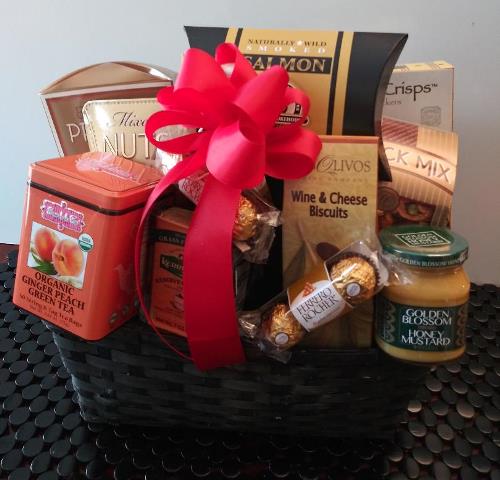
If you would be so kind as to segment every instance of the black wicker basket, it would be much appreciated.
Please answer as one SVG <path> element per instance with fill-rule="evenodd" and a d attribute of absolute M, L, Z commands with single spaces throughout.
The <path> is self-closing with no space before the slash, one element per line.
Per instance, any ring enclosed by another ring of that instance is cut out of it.
<path fill-rule="evenodd" d="M 398 362 L 375 349 L 350 351 L 324 350 L 295 351 L 290 363 L 283 364 L 265 357 L 253 349 L 247 349 L 248 363 L 241 365 L 203 372 L 164 346 L 148 326 L 134 319 L 101 341 L 87 342 L 48 324 L 53 333 L 65 366 L 71 374 L 83 416 L 87 421 L 250 431 L 266 433 L 318 435 L 336 437 L 359 437 L 382 438 L 392 434 L 428 369 Z M 185 340 L 171 336 L 171 340 L 180 348 L 185 348 Z"/>

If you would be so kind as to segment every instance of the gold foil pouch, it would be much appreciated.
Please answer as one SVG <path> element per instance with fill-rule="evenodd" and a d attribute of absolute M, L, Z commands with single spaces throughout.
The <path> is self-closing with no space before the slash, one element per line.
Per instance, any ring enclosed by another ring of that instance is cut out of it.
<path fill-rule="evenodd" d="M 380 182 L 378 190 L 378 225 L 380 229 L 393 225 L 404 224 L 427 224 L 446 227 L 450 226 L 452 200 L 455 184 L 458 155 L 458 135 L 453 132 L 445 131 L 388 118 L 384 118 L 383 125 L 384 146 L 392 174 L 392 182 Z"/>
<path fill-rule="evenodd" d="M 191 47 L 200 48 L 212 54 L 219 43 L 224 42 L 235 43 L 258 73 L 276 65 L 282 66 L 288 71 L 291 83 L 308 94 L 311 101 L 310 113 L 306 125 L 318 134 L 329 135 L 361 135 L 380 136 L 380 123 L 386 88 L 397 59 L 407 39 L 407 34 L 330 31 L 206 27 L 186 26 L 185 30 Z M 380 171 L 381 178 L 391 178 L 382 147 L 380 153 L 382 165 Z M 283 122 L 296 114 L 291 105 L 283 114 Z"/>
<path fill-rule="evenodd" d="M 159 107 L 155 98 L 139 98 L 133 99 L 96 100 L 87 102 L 82 109 L 86 133 L 90 151 L 109 152 L 115 155 L 149 165 L 156 165 L 156 148 L 148 140 L 144 132 L 145 123 L 149 116 L 158 111 Z"/>
<path fill-rule="evenodd" d="M 254 189 L 243 191 L 240 199 L 233 231 L 233 243 L 240 251 L 248 262 L 261 264 L 266 263 L 275 237 L 275 230 L 281 223 L 279 210 L 274 207 L 268 197 L 267 183 L 263 183 Z M 179 190 L 197 206 L 209 174 L 208 170 L 201 170 L 188 177 L 181 179 L 178 183 Z"/>
<path fill-rule="evenodd" d="M 148 98 L 154 99 L 161 88 L 172 85 L 176 74 L 169 70 L 162 67 L 133 62 L 108 62 L 91 65 L 74 71 L 58 79 L 42 90 L 40 94 L 47 117 L 60 155 L 70 155 L 89 151 L 82 114 L 82 109 L 85 103 L 91 100 Z"/>

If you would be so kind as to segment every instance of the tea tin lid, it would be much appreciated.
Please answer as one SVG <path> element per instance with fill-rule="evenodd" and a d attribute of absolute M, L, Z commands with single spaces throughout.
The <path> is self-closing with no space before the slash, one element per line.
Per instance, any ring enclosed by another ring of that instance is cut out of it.
<path fill-rule="evenodd" d="M 145 201 L 151 191 L 162 176 L 159 170 L 109 153 L 91 152 L 58 158 L 37 162 L 31 166 L 30 184 L 56 195 L 63 195 L 71 197 L 74 201 L 88 203 L 98 208 L 118 211 L 133 207 Z"/>
<path fill-rule="evenodd" d="M 445 228 L 426 225 L 402 225 L 383 229 L 380 233 L 380 239 L 384 252 L 392 255 L 400 262 L 412 266 L 427 268 L 439 268 L 460 265 L 468 258 L 468 242 L 461 236 Z"/>

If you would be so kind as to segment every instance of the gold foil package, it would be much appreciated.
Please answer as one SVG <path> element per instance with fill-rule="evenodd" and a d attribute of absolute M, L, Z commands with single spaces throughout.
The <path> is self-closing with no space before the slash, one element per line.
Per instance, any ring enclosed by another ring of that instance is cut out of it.
<path fill-rule="evenodd" d="M 264 263 L 268 260 L 269 251 L 275 236 L 275 229 L 280 223 L 280 211 L 273 206 L 268 198 L 267 186 L 264 184 L 252 190 L 246 190 L 241 194 L 233 230 L 233 243 L 243 254 L 245 259 L 252 263 Z M 207 171 L 200 171 L 193 175 L 179 181 L 178 185 L 181 192 L 195 204 L 199 201 L 208 173 Z"/>
<path fill-rule="evenodd" d="M 288 348 L 293 346 L 299 342 L 304 336 L 306 332 L 300 323 L 290 318 L 290 310 L 288 304 L 279 302 L 267 313 L 262 325 L 262 335 L 264 339 L 279 348 Z"/>
<path fill-rule="evenodd" d="M 358 254 L 349 254 L 335 262 L 330 269 L 330 278 L 334 281 L 336 290 L 345 298 L 350 305 L 354 306 L 373 297 L 377 284 L 377 277 L 378 275 L 376 267 L 370 259 Z"/>
<path fill-rule="evenodd" d="M 455 133 L 392 119 L 384 118 L 382 126 L 384 147 L 391 167 L 392 182 L 379 182 L 378 193 L 377 218 L 379 230 L 394 225 L 411 224 L 423 224 L 435 226 L 449 227 L 451 219 L 451 210 L 457 170 L 458 154 L 458 135 Z"/>
<path fill-rule="evenodd" d="M 244 335 L 256 342 L 265 353 L 285 361 L 289 358 L 289 349 L 296 345 L 310 332 L 343 316 L 374 296 L 387 281 L 388 273 L 377 251 L 371 248 L 364 242 L 357 241 L 317 266 L 306 275 L 291 285 L 287 290 L 282 292 L 259 309 L 240 313 L 239 318 L 240 326 Z"/>
<path fill-rule="evenodd" d="M 42 90 L 40 94 L 47 117 L 60 155 L 70 155 L 85 152 L 89 150 L 82 112 L 83 107 L 88 101 L 103 100 L 149 99 L 153 101 L 161 87 L 172 86 L 176 73 L 162 67 L 133 62 L 119 61 L 94 64 L 71 72 L 55 81 Z"/>
<path fill-rule="evenodd" d="M 154 113 L 158 111 L 159 107 L 155 98 L 134 98 L 128 99 L 93 100 L 86 103 L 82 110 L 88 144 L 90 151 L 108 152 L 134 161 L 158 168 L 165 173 L 182 159 L 182 155 L 162 152 L 149 142 L 144 131 L 147 119 Z M 158 140 L 163 141 L 190 133 L 192 131 L 183 126 L 171 126 L 160 130 L 155 134 Z"/>
<path fill-rule="evenodd" d="M 246 241 L 251 239 L 256 235 L 257 231 L 258 214 L 257 209 L 253 202 L 244 196 L 242 195 L 240 198 L 233 230 L 233 238 L 237 241 Z"/>

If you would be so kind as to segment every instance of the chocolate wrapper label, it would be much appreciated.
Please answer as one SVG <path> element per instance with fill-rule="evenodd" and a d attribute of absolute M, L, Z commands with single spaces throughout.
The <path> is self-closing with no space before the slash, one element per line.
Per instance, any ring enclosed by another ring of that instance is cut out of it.
<path fill-rule="evenodd" d="M 373 296 L 375 292 L 387 280 L 387 271 L 378 261 L 376 255 L 363 243 L 359 242 L 352 245 L 333 258 L 337 259 L 332 263 L 331 259 L 317 266 L 305 276 L 291 285 L 287 290 L 288 302 L 290 306 L 290 312 L 299 323 L 308 331 L 314 330 L 322 325 L 342 316 L 353 309 L 360 301 L 364 301 Z M 365 264 L 368 268 L 368 273 L 361 270 L 361 264 Z"/>
<path fill-rule="evenodd" d="M 291 313 L 308 332 L 328 322 L 332 318 L 339 316 L 346 308 L 350 308 L 333 286 L 330 281 L 313 284 L 314 291 L 308 295 L 301 294 L 291 305 Z M 307 284 L 305 290 L 307 293 Z"/>
<path fill-rule="evenodd" d="M 188 177 L 182 179 L 178 181 L 179 190 L 188 198 L 195 204 L 198 204 L 203 188 L 205 184 L 208 173 L 205 169 Z"/>
<path fill-rule="evenodd" d="M 343 314 L 346 310 L 351 308 L 337 291 L 334 287 L 329 275 L 326 264 L 320 264 L 307 275 L 290 286 L 287 292 L 291 313 L 300 324 L 308 331 L 312 330 Z"/>
<path fill-rule="evenodd" d="M 290 357 L 289 349 L 308 337 L 308 332 L 321 332 L 330 323 L 345 326 L 342 320 L 350 312 L 363 305 L 387 284 L 388 272 L 381 259 L 378 250 L 371 249 L 363 240 L 353 243 L 315 268 L 305 276 L 280 293 L 258 309 L 239 313 L 239 323 L 242 333 L 258 345 L 261 350 L 270 356 L 284 362 L 288 361 Z"/>

